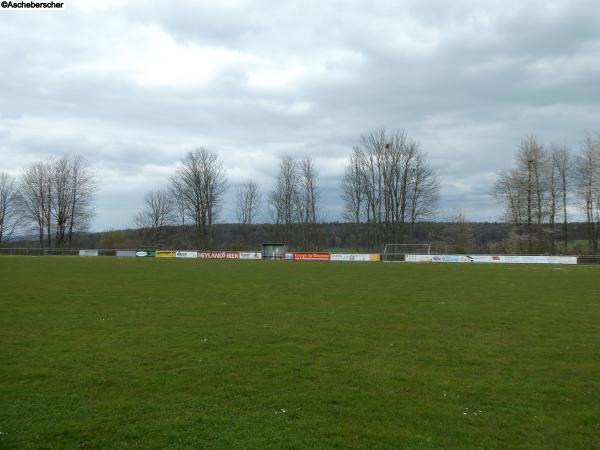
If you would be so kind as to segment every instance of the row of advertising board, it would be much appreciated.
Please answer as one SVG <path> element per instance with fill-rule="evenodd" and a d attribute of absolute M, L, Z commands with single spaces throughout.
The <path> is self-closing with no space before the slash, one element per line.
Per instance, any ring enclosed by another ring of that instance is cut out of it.
<path fill-rule="evenodd" d="M 234 259 L 253 260 L 262 259 L 262 254 L 258 252 L 218 251 L 174 250 L 116 250 L 116 256 L 121 257 L 145 257 L 168 258 L 188 258 L 211 259 Z M 363 262 L 380 261 L 380 254 L 335 254 L 319 252 L 295 252 L 293 253 L 286 253 L 284 259 L 288 260 L 307 261 L 330 261 Z M 79 256 L 98 256 L 98 250 L 79 250 Z"/>
<path fill-rule="evenodd" d="M 261 259 L 261 252 L 246 252 L 214 251 L 179 250 L 116 250 L 116 256 L 121 257 L 145 257 L 168 258 L 189 258 L 212 259 Z"/>
<path fill-rule="evenodd" d="M 237 259 L 250 260 L 263 259 L 260 252 L 215 251 L 165 250 L 158 250 L 154 251 L 148 250 L 118 250 L 115 256 L 126 257 L 146 257 L 169 258 L 188 258 L 211 259 Z M 380 254 L 335 254 L 315 252 L 296 252 L 294 253 L 286 253 L 284 259 L 288 260 L 317 261 L 354 261 L 359 262 L 380 261 Z"/>
<path fill-rule="evenodd" d="M 494 263 L 517 264 L 577 264 L 577 257 L 567 256 L 512 255 L 442 255 L 420 254 L 406 254 L 405 262 L 456 263 Z M 228 259 L 256 260 L 263 258 L 260 252 L 214 251 L 175 250 L 116 250 L 116 257 L 145 257 L 168 258 Z M 380 261 L 380 254 L 339 254 L 316 252 L 296 252 L 292 253 L 285 253 L 284 259 L 299 261 L 330 261 L 365 262 Z M 100 251 L 96 249 L 79 250 L 79 256 L 98 256 Z"/>
<path fill-rule="evenodd" d="M 436 255 L 414 254 L 409 254 L 405 255 L 405 262 L 421 262 L 444 263 L 494 263 L 517 264 L 577 264 L 577 257 L 565 256 L 518 255 Z"/>

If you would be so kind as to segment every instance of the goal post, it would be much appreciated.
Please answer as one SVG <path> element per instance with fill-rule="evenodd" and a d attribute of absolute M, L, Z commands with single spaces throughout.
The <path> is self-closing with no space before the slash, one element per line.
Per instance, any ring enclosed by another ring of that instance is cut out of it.
<path fill-rule="evenodd" d="M 386 244 L 382 256 L 382 262 L 405 262 L 405 254 L 430 254 L 431 250 L 431 244 L 426 243 L 424 244 Z"/>

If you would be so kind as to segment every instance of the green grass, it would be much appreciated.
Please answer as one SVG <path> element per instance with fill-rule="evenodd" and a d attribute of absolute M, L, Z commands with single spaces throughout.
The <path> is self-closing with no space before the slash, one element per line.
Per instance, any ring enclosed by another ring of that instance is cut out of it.
<path fill-rule="evenodd" d="M 345 448 L 597 448 L 600 444 L 600 267 L 570 266 L 514 266 L 174 260 L 54 257 L 3 257 L 0 266 L 0 448 L 245 448 L 270 449 Z"/>

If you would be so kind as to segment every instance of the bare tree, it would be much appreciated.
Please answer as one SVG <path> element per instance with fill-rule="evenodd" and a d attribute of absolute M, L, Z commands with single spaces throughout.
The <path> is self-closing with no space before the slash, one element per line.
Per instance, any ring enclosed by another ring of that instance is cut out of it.
<path fill-rule="evenodd" d="M 93 200 L 94 193 L 96 192 L 97 184 L 95 176 L 91 171 L 87 162 L 82 156 L 73 156 L 69 162 L 70 183 L 69 196 L 70 194 L 69 204 L 70 212 L 67 221 L 67 237 L 69 246 L 71 245 L 74 232 L 84 230 L 88 227 L 90 220 L 94 217 Z"/>
<path fill-rule="evenodd" d="M 528 253 L 544 250 L 544 224 L 547 218 L 553 214 L 552 197 L 549 187 L 553 182 L 556 187 L 557 178 L 550 176 L 552 167 L 548 162 L 548 156 L 544 148 L 538 141 L 536 136 L 531 135 L 522 140 L 515 156 L 515 167 L 507 172 L 501 172 L 495 186 L 494 192 L 497 198 L 504 202 L 506 207 L 507 217 L 515 227 L 519 238 L 519 251 L 523 251 L 521 238 L 525 235 L 527 244 L 526 249 Z"/>
<path fill-rule="evenodd" d="M 439 202 L 440 188 L 438 179 L 433 169 L 429 164 L 425 155 L 420 152 L 415 158 L 415 163 L 408 194 L 409 199 L 411 231 L 411 236 L 414 229 L 415 223 L 420 220 L 430 217 L 434 214 Z"/>
<path fill-rule="evenodd" d="M 283 156 L 280 161 L 279 168 L 279 172 L 275 186 L 269 197 L 269 204 L 271 208 L 276 228 L 276 232 L 279 236 L 280 227 L 283 231 L 283 236 L 284 240 L 289 241 L 293 236 L 294 224 L 298 223 L 299 216 L 297 207 L 299 195 L 298 188 L 299 173 L 297 164 L 295 160 L 289 156 Z"/>
<path fill-rule="evenodd" d="M 525 211 L 524 207 L 525 203 L 524 195 L 520 185 L 519 175 L 515 169 L 508 171 L 502 171 L 499 175 L 494 187 L 494 197 L 505 204 L 505 220 L 513 225 L 517 235 L 518 249 L 519 253 L 523 253 L 523 230 Z"/>
<path fill-rule="evenodd" d="M 20 222 L 21 216 L 19 209 L 19 196 L 17 186 L 14 179 L 9 174 L 4 172 L 0 172 L 0 244 L 11 239 Z"/>
<path fill-rule="evenodd" d="M 261 202 L 261 193 L 258 184 L 254 181 L 248 181 L 239 186 L 237 192 L 237 219 L 239 223 L 245 226 L 250 225 L 254 222 L 259 211 Z"/>
<path fill-rule="evenodd" d="M 318 176 L 312 158 L 308 157 L 299 161 L 300 177 L 299 184 L 301 211 L 303 223 L 313 224 L 317 223 L 318 207 L 318 203 L 320 195 L 318 184 Z"/>
<path fill-rule="evenodd" d="M 172 224 L 175 220 L 174 205 L 169 192 L 165 190 L 148 191 L 144 196 L 144 205 L 142 210 L 135 215 L 135 222 L 138 227 L 149 231 L 155 242 L 159 240 L 161 232 L 165 229 L 165 227 Z"/>
<path fill-rule="evenodd" d="M 65 243 L 67 234 L 67 226 L 69 219 L 69 215 L 71 212 L 70 202 L 71 198 L 71 185 L 73 182 L 70 175 L 70 160 L 66 156 L 60 159 L 53 161 L 49 166 L 49 174 L 52 187 L 52 195 L 50 204 L 50 208 L 54 225 L 54 241 L 56 246 L 63 247 Z"/>
<path fill-rule="evenodd" d="M 549 161 L 547 166 L 546 183 L 549 195 L 548 212 L 549 231 L 551 243 L 551 251 L 553 255 L 556 251 L 556 242 L 557 238 L 556 221 L 562 211 L 562 230 L 563 252 L 567 252 L 568 235 L 567 231 L 568 221 L 567 201 L 571 182 L 571 159 L 569 149 L 564 145 L 552 145 L 549 157 Z"/>
<path fill-rule="evenodd" d="M 552 146 L 550 154 L 550 160 L 547 166 L 546 181 L 549 196 L 548 203 L 548 215 L 550 243 L 550 248 L 551 254 L 555 254 L 556 248 L 556 218 L 560 208 L 560 180 L 559 167 L 557 158 L 558 154 L 558 147 Z"/>
<path fill-rule="evenodd" d="M 43 249 L 46 241 L 49 248 L 51 245 L 51 208 L 52 188 L 50 162 L 34 162 L 26 169 L 22 178 L 20 189 L 25 218 L 29 220 L 34 226 L 37 232 L 40 245 Z"/>
<path fill-rule="evenodd" d="M 363 156 L 361 151 L 358 147 L 354 147 L 347 166 L 346 166 L 342 182 L 342 199 L 344 203 L 344 209 L 343 216 L 345 220 L 354 224 L 354 229 L 353 238 L 356 244 L 360 241 L 361 224 L 365 213 L 365 186 L 366 182 L 363 167 Z"/>
<path fill-rule="evenodd" d="M 177 179 L 174 176 L 171 180 L 170 193 L 172 199 L 174 203 L 174 211 L 177 219 L 177 223 L 182 226 L 185 226 L 186 222 L 187 207 L 186 206 L 186 198 L 184 192 L 184 187 L 182 183 Z"/>
<path fill-rule="evenodd" d="M 545 217 L 545 206 L 547 190 L 544 174 L 546 170 L 547 156 L 543 147 L 538 141 L 536 136 L 530 135 L 522 141 L 516 156 L 517 171 L 519 175 L 518 180 L 520 187 L 525 194 L 528 253 L 533 253 L 536 249 L 543 252 L 543 225 Z"/>
<path fill-rule="evenodd" d="M 409 138 L 404 131 L 387 132 L 384 128 L 371 131 L 361 136 L 359 146 L 354 149 L 343 182 L 343 196 L 346 214 L 351 216 L 354 221 L 364 220 L 366 227 L 366 246 L 370 248 L 377 247 L 385 242 L 405 242 L 410 237 L 405 224 L 410 224 L 411 231 L 415 222 L 432 214 L 437 205 L 439 194 L 439 183 L 424 154 L 415 140 Z"/>
<path fill-rule="evenodd" d="M 570 189 L 571 185 L 573 165 L 572 157 L 569 149 L 565 144 L 554 148 L 552 152 L 552 163 L 557 173 L 558 179 L 558 186 L 557 190 L 560 197 L 563 222 L 563 250 L 565 254 L 567 252 L 568 238 L 568 202 Z"/>
<path fill-rule="evenodd" d="M 315 236 L 318 211 L 318 204 L 320 194 L 318 184 L 318 175 L 311 158 L 307 157 L 298 163 L 299 168 L 298 193 L 298 214 L 300 219 L 301 231 L 301 241 L 304 248 L 315 244 Z"/>
<path fill-rule="evenodd" d="M 198 244 L 211 244 L 213 237 L 213 225 L 217 218 L 220 211 L 221 205 L 227 182 L 222 163 L 217 154 L 202 147 L 188 153 L 182 160 L 181 165 L 171 179 L 173 190 L 180 190 L 185 206 L 186 216 L 190 217 L 195 227 Z"/>
<path fill-rule="evenodd" d="M 238 186 L 236 195 L 237 201 L 237 211 L 236 209 L 238 223 L 240 224 L 242 237 L 245 244 L 248 245 L 251 226 L 255 222 L 261 206 L 262 196 L 258 184 L 254 181 L 248 181 Z"/>
<path fill-rule="evenodd" d="M 588 134 L 583 148 L 577 159 L 576 167 L 577 179 L 577 193 L 581 203 L 581 207 L 586 217 L 586 221 L 588 232 L 588 238 L 593 252 L 598 250 L 600 234 L 600 135 L 595 140 Z"/>
<path fill-rule="evenodd" d="M 579 195 L 585 204 L 593 207 L 594 175 L 594 144 L 592 139 L 588 138 L 587 147 L 579 157 L 576 171 L 570 151 L 565 145 L 553 145 L 548 152 L 533 134 L 522 141 L 515 155 L 515 163 L 513 169 L 500 173 L 495 185 L 494 195 L 505 204 L 507 221 L 513 224 L 514 230 L 519 237 L 519 252 L 545 252 L 549 241 L 551 253 L 556 253 L 556 242 L 558 235 L 562 235 L 563 251 L 567 253 L 568 233 L 568 212 L 571 186 L 576 173 Z M 562 233 L 558 232 L 556 222 L 562 218 Z M 589 209 L 590 217 L 594 216 L 594 211 Z"/>
<path fill-rule="evenodd" d="M 20 189 L 20 198 L 25 218 L 36 228 L 41 247 L 45 244 L 50 247 L 54 244 L 61 247 L 67 244 L 71 244 L 74 232 L 85 229 L 93 214 L 92 202 L 95 189 L 95 180 L 84 159 L 78 156 L 72 157 L 66 156 L 59 159 L 49 159 L 43 162 L 34 162 L 26 169 L 22 178 Z"/>
<path fill-rule="evenodd" d="M 533 134 L 522 141 L 515 155 L 515 167 L 508 172 L 502 172 L 497 180 L 494 191 L 495 195 L 504 202 L 506 206 L 507 216 L 516 228 L 519 236 L 526 235 L 527 241 L 527 252 L 544 251 L 544 224 L 552 210 L 549 199 L 548 157 L 543 147 Z M 552 182 L 556 183 L 556 178 Z"/>
<path fill-rule="evenodd" d="M 316 244 L 317 223 L 319 219 L 319 204 L 320 194 L 318 176 L 312 159 L 308 157 L 298 161 L 287 155 L 280 158 L 279 171 L 274 188 L 269 195 L 268 201 L 273 220 L 276 226 L 277 238 L 282 230 L 282 238 L 287 242 L 293 240 L 304 248 Z"/>

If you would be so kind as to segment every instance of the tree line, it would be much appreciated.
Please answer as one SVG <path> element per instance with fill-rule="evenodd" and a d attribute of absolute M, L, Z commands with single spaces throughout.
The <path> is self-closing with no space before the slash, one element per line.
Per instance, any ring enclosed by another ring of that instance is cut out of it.
<path fill-rule="evenodd" d="M 513 168 L 500 172 L 493 188 L 493 195 L 505 206 L 505 221 L 513 226 L 507 248 L 520 253 L 567 253 L 569 238 L 569 219 L 577 210 L 584 214 L 590 249 L 597 252 L 600 238 L 600 136 L 588 136 L 581 150 L 577 153 L 562 145 L 544 145 L 532 134 L 523 140 L 516 152 Z M 439 179 L 419 143 L 401 130 L 389 131 L 381 127 L 363 134 L 351 151 L 341 181 L 341 196 L 344 220 L 353 228 L 349 245 L 354 248 L 379 250 L 386 243 L 415 243 L 415 225 L 431 218 L 436 211 L 440 195 Z M 75 233 L 86 230 L 94 215 L 93 202 L 97 181 L 86 161 L 77 155 L 32 162 L 18 180 L 0 171 L 0 244 L 14 237 L 18 230 L 34 231 L 41 247 L 63 247 L 71 245 Z M 215 240 L 214 226 L 223 210 L 224 197 L 229 185 L 222 161 L 216 153 L 205 148 L 197 148 L 183 157 L 164 188 L 145 192 L 142 209 L 133 218 L 148 244 L 158 244 L 165 229 L 174 226 L 190 237 L 189 244 L 200 248 L 218 244 Z M 245 244 L 256 244 L 257 221 L 266 219 L 273 225 L 272 238 L 300 248 L 311 249 L 328 240 L 320 224 L 325 218 L 319 174 L 311 157 L 295 159 L 288 155 L 282 155 L 272 188 L 263 194 L 256 179 L 236 185 L 236 218 Z M 448 240 L 459 242 L 458 247 L 466 248 L 471 240 L 468 221 L 462 214 L 448 232 Z"/>
<path fill-rule="evenodd" d="M 580 151 L 575 153 L 565 145 L 543 145 L 535 135 L 530 135 L 522 141 L 515 154 L 513 168 L 500 172 L 494 187 L 494 195 L 505 207 L 505 220 L 513 226 L 512 240 L 516 251 L 523 253 L 555 253 L 559 250 L 567 254 L 569 237 L 569 216 L 578 210 L 584 214 L 588 240 L 592 251 L 598 252 L 600 229 L 600 135 L 593 137 L 588 135 Z"/>
<path fill-rule="evenodd" d="M 361 136 L 359 145 L 354 148 L 345 171 L 342 186 L 345 218 L 354 224 L 353 246 L 375 248 L 386 243 L 406 242 L 416 222 L 430 216 L 435 210 L 439 197 L 439 184 L 438 179 L 418 143 L 402 131 L 389 132 L 380 128 Z M 277 175 L 272 189 L 264 197 L 256 180 L 249 180 L 236 187 L 236 217 L 246 239 L 258 217 L 263 211 L 275 226 L 273 238 L 304 249 L 314 247 L 320 239 L 318 223 L 322 220 L 320 179 L 312 158 L 295 159 L 285 154 L 279 162 Z M 200 148 L 188 153 L 181 161 L 167 188 L 145 193 L 143 209 L 135 215 L 137 226 L 148 231 L 149 238 L 156 240 L 167 226 L 188 224 L 195 229 L 195 244 L 199 246 L 213 245 L 213 225 L 221 209 L 227 182 L 222 163 L 217 154 L 204 148 Z"/>
<path fill-rule="evenodd" d="M 214 245 L 214 225 L 222 209 L 223 198 L 227 188 L 227 180 L 222 162 L 217 154 L 205 148 L 199 148 L 186 154 L 169 180 L 167 188 L 146 192 L 143 207 L 135 216 L 135 222 L 138 227 L 146 231 L 146 238 L 157 241 L 166 227 L 175 225 L 183 227 L 188 226 L 194 229 L 194 244 L 199 247 Z M 279 164 L 279 172 L 272 190 L 265 199 L 256 180 L 249 180 L 239 185 L 236 192 L 236 216 L 243 235 L 247 238 L 253 225 L 266 206 L 268 215 L 275 227 L 275 238 L 307 247 L 311 241 L 311 225 L 318 223 L 318 203 L 319 197 L 318 176 L 311 158 L 306 158 L 298 161 L 288 156 L 283 156 Z"/>

